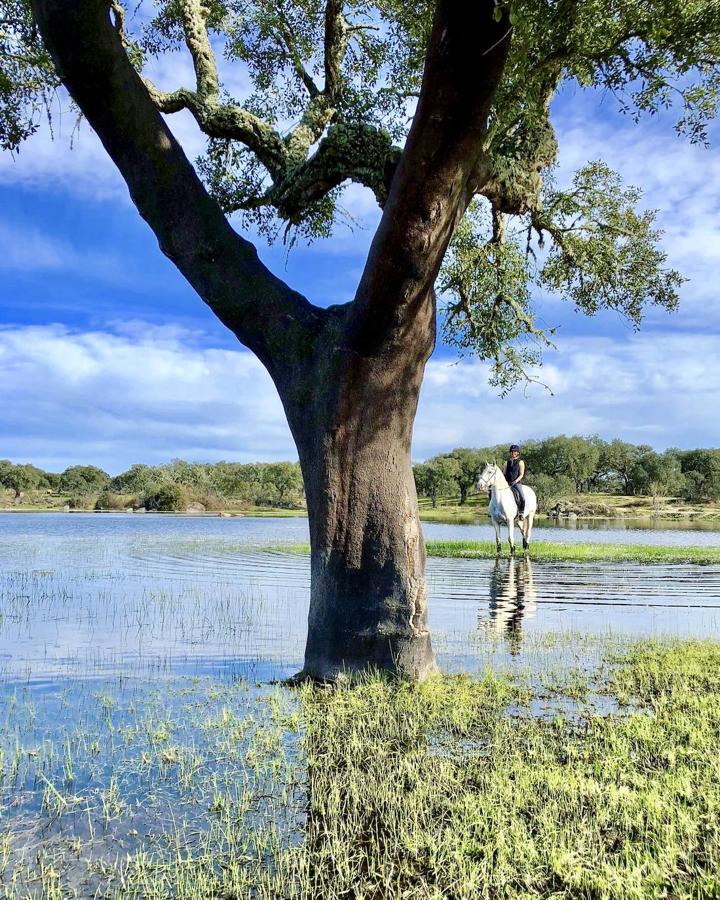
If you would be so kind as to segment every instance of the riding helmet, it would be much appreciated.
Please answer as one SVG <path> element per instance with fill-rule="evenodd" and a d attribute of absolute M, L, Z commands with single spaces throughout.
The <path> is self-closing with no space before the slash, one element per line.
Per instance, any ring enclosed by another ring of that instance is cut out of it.
<path fill-rule="evenodd" d="M 515 451 L 520 452 L 520 447 L 516 444 L 510 445 L 509 452 L 511 452 Z"/>

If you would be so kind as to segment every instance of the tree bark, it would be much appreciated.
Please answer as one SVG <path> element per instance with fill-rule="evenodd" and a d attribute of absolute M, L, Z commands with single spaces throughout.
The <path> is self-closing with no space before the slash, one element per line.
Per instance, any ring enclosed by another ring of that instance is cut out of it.
<path fill-rule="evenodd" d="M 419 680 L 436 670 L 429 632 L 424 546 L 410 455 L 412 431 L 425 364 L 433 348 L 435 323 L 434 295 L 427 296 L 407 341 L 377 357 L 361 357 L 348 346 L 346 308 L 335 310 L 336 327 L 330 327 L 317 342 L 308 371 L 289 382 L 276 381 L 298 448 L 305 484 L 311 540 L 311 600 L 303 675 L 332 681 L 372 667 Z"/>

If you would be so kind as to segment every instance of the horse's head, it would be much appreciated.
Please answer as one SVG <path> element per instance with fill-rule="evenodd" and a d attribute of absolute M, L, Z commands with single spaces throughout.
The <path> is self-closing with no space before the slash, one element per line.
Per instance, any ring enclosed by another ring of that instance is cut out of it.
<path fill-rule="evenodd" d="M 494 479 L 496 467 L 494 463 L 486 463 L 486 464 L 482 472 L 480 473 L 476 482 L 476 489 L 479 491 L 484 491 L 489 489 Z"/>

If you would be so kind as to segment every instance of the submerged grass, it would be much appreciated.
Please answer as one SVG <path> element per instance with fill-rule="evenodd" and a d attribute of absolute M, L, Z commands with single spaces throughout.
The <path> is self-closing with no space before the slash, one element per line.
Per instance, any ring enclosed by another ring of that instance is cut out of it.
<path fill-rule="evenodd" d="M 598 667 L 537 683 L 537 674 L 435 677 L 418 686 L 371 675 L 352 687 L 263 690 L 254 700 L 246 685 L 216 689 L 207 681 L 188 683 L 174 706 L 164 691 L 148 709 L 107 695 L 97 696 L 98 721 L 51 744 L 32 744 L 42 710 L 18 696 L 5 711 L 0 822 L 0 893 L 3 897 L 262 898 L 277 900 L 399 900 L 403 898 L 640 898 L 720 897 L 720 643 L 709 641 L 616 643 L 609 645 Z M 13 807 L 35 794 L 41 807 L 35 827 L 13 815 Z M 98 794 L 79 784 L 86 766 L 94 770 Z M 101 856 L 87 850 L 94 840 L 105 844 Z"/>
<path fill-rule="evenodd" d="M 531 543 L 529 554 L 531 558 L 540 561 L 565 562 L 635 562 L 643 564 L 696 564 L 701 565 L 720 564 L 720 547 L 674 546 L 590 543 L 555 543 L 540 541 Z M 497 556 L 495 541 L 455 541 L 429 540 L 425 544 L 428 556 L 436 557 L 478 559 L 493 559 Z M 272 552 L 282 552 L 300 555 L 310 555 L 309 543 L 289 543 L 262 549 Z M 508 554 L 507 544 L 503 544 L 503 554 Z M 523 553 L 519 543 L 517 553 Z"/>

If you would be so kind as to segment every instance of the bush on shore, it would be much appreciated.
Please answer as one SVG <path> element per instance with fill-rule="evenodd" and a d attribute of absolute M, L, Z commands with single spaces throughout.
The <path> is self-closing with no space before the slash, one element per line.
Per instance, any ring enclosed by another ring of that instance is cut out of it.
<path fill-rule="evenodd" d="M 143 506 L 149 511 L 165 512 L 178 511 L 184 511 L 188 504 L 188 497 L 186 491 L 180 485 L 168 483 L 149 488 L 143 497 Z"/>

